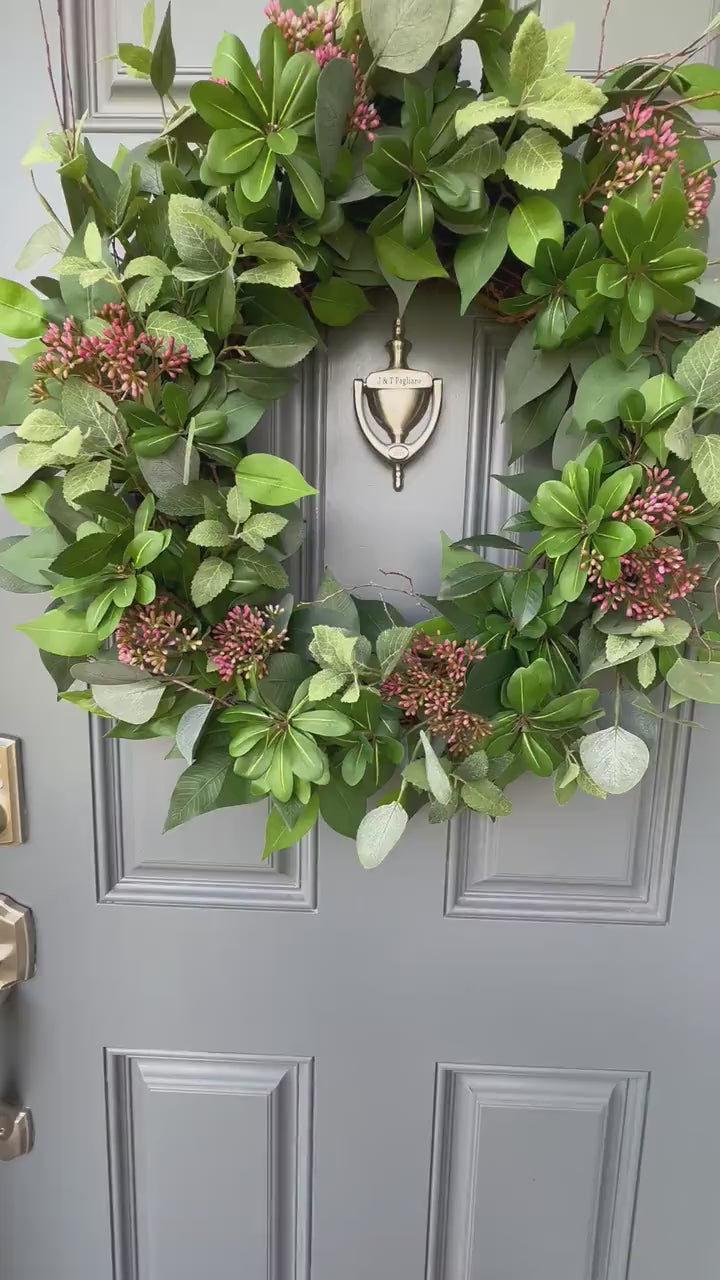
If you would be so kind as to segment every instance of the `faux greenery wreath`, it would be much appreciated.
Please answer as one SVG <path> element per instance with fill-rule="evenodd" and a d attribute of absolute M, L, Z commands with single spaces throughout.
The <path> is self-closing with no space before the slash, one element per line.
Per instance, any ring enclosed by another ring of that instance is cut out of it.
<path fill-rule="evenodd" d="M 196 83 L 180 108 L 171 96 L 175 69 L 169 9 L 153 45 L 154 5 L 145 6 L 142 45 L 121 45 L 118 54 L 130 74 L 152 80 L 167 120 L 160 138 L 101 162 L 73 118 L 27 155 L 28 164 L 57 159 L 67 209 L 34 234 L 18 265 L 53 254 L 54 272 L 23 285 L 0 281 L 0 332 L 25 342 L 2 367 L 5 425 L 19 425 L 0 441 L 0 486 L 7 509 L 32 532 L 0 543 L 0 580 L 7 590 L 51 593 L 50 607 L 20 628 L 37 644 L 62 698 L 111 721 L 116 738 L 168 737 L 187 764 L 171 797 L 168 828 L 218 806 L 271 800 L 265 854 L 294 843 L 319 817 L 356 841 L 363 866 L 379 864 L 423 805 L 431 822 L 447 821 L 464 806 L 492 818 L 510 812 L 507 786 L 525 771 L 552 778 L 556 798 L 624 792 L 640 781 L 650 758 L 645 741 L 620 725 L 621 697 L 604 729 L 593 677 L 609 668 L 640 704 L 663 716 L 686 699 L 720 703 L 716 585 L 720 528 L 720 338 L 718 285 L 701 283 L 713 168 L 697 113 L 720 108 L 720 72 L 694 59 L 720 22 L 669 61 L 634 60 L 594 82 L 566 73 L 573 28 L 546 31 L 532 9 L 512 12 L 504 0 L 370 0 L 296 15 L 271 0 L 257 68 L 237 36 L 222 36 L 209 79 Z M 506 364 L 513 459 L 534 451 L 535 467 L 503 479 L 530 503 L 505 531 L 444 546 L 441 584 L 427 621 L 413 628 L 383 602 L 356 599 L 327 574 L 313 603 L 293 603 L 284 564 L 302 540 L 301 500 L 314 491 L 287 460 L 247 449 L 247 438 L 270 402 L 288 392 L 294 367 L 321 341 L 316 325 L 345 325 L 369 307 L 374 288 L 394 288 L 402 308 L 416 282 L 436 277 L 456 281 L 462 302 L 519 327 Z M 462 42 L 481 52 L 481 93 L 459 78 Z M 513 549 L 515 567 L 497 566 L 474 547 Z M 648 694 L 666 685 L 664 708 Z"/>

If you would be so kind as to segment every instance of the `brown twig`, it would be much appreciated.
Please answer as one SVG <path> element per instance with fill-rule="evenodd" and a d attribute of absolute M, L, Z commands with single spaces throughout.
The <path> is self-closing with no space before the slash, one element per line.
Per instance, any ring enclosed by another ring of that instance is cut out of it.
<path fill-rule="evenodd" d="M 43 37 L 46 54 L 48 74 L 56 109 L 61 129 L 65 130 L 65 119 L 58 92 L 52 65 L 52 55 L 42 0 L 38 0 L 38 5 L 43 33 Z"/>
<path fill-rule="evenodd" d="M 605 0 L 600 31 L 600 43 L 597 68 L 597 78 L 601 78 L 606 38 L 606 31 L 609 14 L 613 0 Z"/>
<path fill-rule="evenodd" d="M 57 11 L 60 41 L 61 80 L 63 104 L 66 123 L 65 129 L 74 128 L 76 123 L 76 114 L 74 96 L 67 52 L 67 46 L 65 20 L 61 0 L 57 0 Z"/>

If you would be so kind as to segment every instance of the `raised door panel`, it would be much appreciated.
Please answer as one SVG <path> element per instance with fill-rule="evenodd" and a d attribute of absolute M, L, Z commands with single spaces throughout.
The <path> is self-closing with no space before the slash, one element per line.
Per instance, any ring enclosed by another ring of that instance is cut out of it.
<path fill-rule="evenodd" d="M 441 1065 L 438 1069 L 430 1215 L 427 1280 L 582 1280 L 626 1280 L 648 1084 L 646 1074 L 608 1071 L 520 1070 Z"/>
<path fill-rule="evenodd" d="M 269 1280 L 310 1280 L 310 1248 L 312 1143 L 312 1061 L 213 1054 L 110 1053 L 106 1055 L 108 1140 L 110 1166 L 115 1280 L 197 1280 L 198 1276 L 265 1277 Z"/>

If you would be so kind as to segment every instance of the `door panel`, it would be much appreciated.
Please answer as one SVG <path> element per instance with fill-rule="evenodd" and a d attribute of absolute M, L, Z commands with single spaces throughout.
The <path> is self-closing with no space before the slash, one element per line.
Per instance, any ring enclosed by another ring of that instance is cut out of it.
<path fill-rule="evenodd" d="M 22 736 L 30 820 L 27 844 L 0 852 L 0 889 L 33 906 L 39 933 L 38 974 L 0 1015 L 0 1098 L 15 1095 L 33 1109 L 38 1139 L 32 1155 L 0 1169 L 0 1269 L 4 1280 L 230 1280 L 368 1280 L 672 1280 L 715 1276 L 720 1252 L 717 1194 L 719 1024 L 716 1015 L 720 878 L 713 809 L 720 714 L 706 707 L 694 731 L 659 722 L 656 761 L 640 792 L 605 803 L 587 799 L 558 810 L 541 784 L 522 781 L 509 820 L 462 819 L 446 834 L 419 819 L 391 858 L 371 876 L 361 870 L 351 846 L 326 829 L 262 864 L 263 810 L 223 810 L 162 836 L 167 796 L 179 767 L 157 742 L 117 743 L 54 697 L 26 640 L 11 628 L 37 610 L 32 598 L 2 596 L 1 731 Z M 364 443 L 352 418 L 351 381 L 382 364 L 393 311 L 388 302 L 330 338 L 327 355 L 304 369 L 296 393 L 263 424 L 270 444 L 301 466 L 321 494 L 307 509 L 308 539 L 294 571 L 299 594 L 309 596 L 326 560 L 341 581 L 418 614 L 417 595 L 438 585 L 440 527 L 453 536 L 499 526 L 517 501 L 491 477 L 508 469 L 501 382 L 508 331 L 458 317 L 450 292 L 439 286 L 420 290 L 407 315 L 413 362 L 444 379 L 445 404 L 434 444 L 409 470 L 403 494 Z M 156 127 L 155 103 L 144 88 L 99 59 L 120 39 L 133 39 L 141 7 L 110 0 L 63 0 L 73 27 L 76 88 L 100 154 L 111 155 L 122 137 Z M 10 193 L 0 212 L 0 272 L 6 275 L 39 210 L 17 164 L 33 132 L 50 113 L 33 7 L 15 6 L 1 56 L 0 109 L 18 125 L 0 136 L 0 157 Z M 610 8 L 605 60 L 680 43 L 708 21 L 708 1 L 637 0 Z M 178 60 L 188 81 L 204 66 L 223 25 L 255 43 L 264 19 L 256 4 L 175 0 Z M 546 19 L 578 21 L 577 68 L 594 68 L 604 0 L 578 8 L 567 0 L 543 0 Z"/>

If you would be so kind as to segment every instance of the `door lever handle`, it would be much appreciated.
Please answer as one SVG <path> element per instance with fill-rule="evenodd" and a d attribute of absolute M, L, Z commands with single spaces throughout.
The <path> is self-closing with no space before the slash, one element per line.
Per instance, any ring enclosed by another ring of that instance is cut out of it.
<path fill-rule="evenodd" d="M 29 979 L 33 975 L 35 967 L 35 933 L 33 917 L 30 909 L 16 902 L 8 896 L 0 894 L 0 1004 L 2 1004 L 17 983 Z"/>
<path fill-rule="evenodd" d="M 28 1153 L 32 1148 L 34 1140 L 34 1133 L 31 1113 L 27 1110 L 22 1108 L 16 1108 L 0 1103 L 0 1161 L 6 1162 Z"/>

